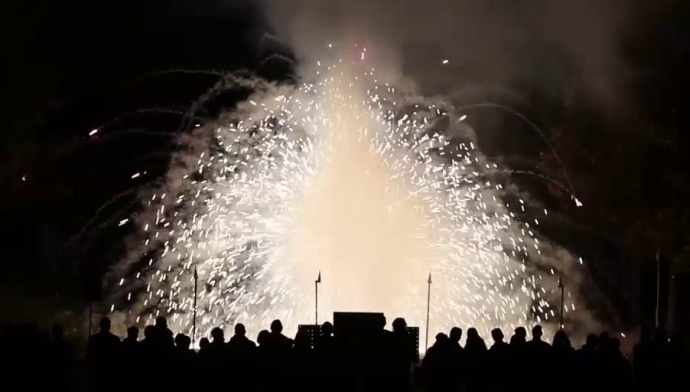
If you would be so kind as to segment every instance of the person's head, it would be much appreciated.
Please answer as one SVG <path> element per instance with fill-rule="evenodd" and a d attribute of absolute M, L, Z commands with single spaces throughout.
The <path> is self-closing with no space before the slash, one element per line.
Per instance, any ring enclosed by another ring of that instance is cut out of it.
<path fill-rule="evenodd" d="M 147 325 L 144 330 L 144 337 L 148 339 L 153 338 L 153 337 L 155 334 L 155 327 L 152 325 Z"/>
<path fill-rule="evenodd" d="M 381 315 L 378 319 L 378 328 L 382 329 L 386 329 L 385 328 L 387 321 L 385 317 L 386 316 Z"/>
<path fill-rule="evenodd" d="M 467 339 L 470 340 L 475 340 L 480 338 L 480 337 L 476 328 L 469 328 L 467 331 Z"/>
<path fill-rule="evenodd" d="M 329 322 L 324 322 L 321 328 L 321 331 L 322 335 L 327 336 L 331 336 L 333 333 L 333 325 Z"/>
<path fill-rule="evenodd" d="M 514 335 L 521 339 L 525 339 L 527 335 L 526 330 L 524 327 L 516 327 L 514 331 Z"/>
<path fill-rule="evenodd" d="M 165 317 L 161 316 L 160 316 L 158 317 L 157 317 L 155 322 L 155 326 L 159 328 L 167 328 L 167 321 Z"/>
<path fill-rule="evenodd" d="M 598 347 L 599 343 L 599 337 L 595 334 L 591 333 L 587 335 L 586 341 L 586 345 L 591 348 L 595 348 Z"/>
<path fill-rule="evenodd" d="M 571 343 L 568 336 L 565 331 L 561 330 L 560 330 L 555 333 L 553 341 L 553 347 L 556 348 L 572 348 Z"/>
<path fill-rule="evenodd" d="M 403 332 L 407 332 L 407 326 L 406 322 L 404 318 L 396 318 L 393 322 L 392 326 L 394 332 L 402 333 Z"/>
<path fill-rule="evenodd" d="M 541 326 L 539 325 L 535 325 L 532 329 L 532 336 L 534 340 L 541 340 L 541 338 L 543 335 L 543 331 Z"/>
<path fill-rule="evenodd" d="M 274 320 L 271 324 L 270 326 L 271 332 L 278 334 L 282 333 L 283 329 L 283 326 L 281 321 L 279 320 Z"/>
<path fill-rule="evenodd" d="M 441 345 L 442 345 L 448 342 L 449 341 L 449 337 L 445 334 L 443 333 L 439 333 L 435 336 L 435 340 L 436 344 Z"/>
<path fill-rule="evenodd" d="M 127 338 L 131 340 L 136 340 L 138 339 L 139 329 L 135 326 L 130 326 L 127 330 Z"/>
<path fill-rule="evenodd" d="M 99 327 L 102 332 L 109 332 L 111 327 L 111 320 L 107 317 L 102 317 L 99 323 Z"/>
<path fill-rule="evenodd" d="M 176 348 L 188 350 L 190 346 L 190 339 L 186 335 L 179 333 L 175 336 L 174 340 Z"/>
<path fill-rule="evenodd" d="M 266 330 L 261 330 L 257 337 L 257 343 L 261 346 L 267 343 L 268 339 L 270 339 L 270 333 Z"/>
<path fill-rule="evenodd" d="M 611 338 L 611 336 L 609 332 L 607 331 L 602 331 L 599 336 L 599 340 L 600 344 L 608 345 Z"/>
<path fill-rule="evenodd" d="M 462 335 L 462 329 L 458 327 L 454 327 L 452 328 L 451 328 L 449 337 L 450 341 L 451 341 L 455 343 L 459 343 L 461 339 Z"/>
<path fill-rule="evenodd" d="M 203 338 L 201 338 L 199 344 L 200 349 L 205 349 L 209 347 L 210 343 L 209 339 L 205 337 Z"/>
<path fill-rule="evenodd" d="M 218 327 L 216 327 L 212 329 L 211 334 L 212 337 L 214 342 L 223 342 L 224 340 L 224 334 L 222 329 Z"/>
<path fill-rule="evenodd" d="M 238 336 L 244 337 L 246 334 L 246 330 L 245 326 L 241 323 L 239 323 L 235 326 L 234 331 L 235 335 Z"/>
<path fill-rule="evenodd" d="M 504 335 L 501 329 L 500 328 L 496 328 L 491 331 L 491 335 L 494 341 L 494 342 L 498 343 L 503 341 L 504 337 Z"/>

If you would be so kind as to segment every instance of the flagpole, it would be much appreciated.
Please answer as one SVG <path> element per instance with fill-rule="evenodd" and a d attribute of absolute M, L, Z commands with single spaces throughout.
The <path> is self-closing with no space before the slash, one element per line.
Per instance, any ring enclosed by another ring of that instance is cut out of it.
<path fill-rule="evenodd" d="M 655 328 L 659 329 L 660 323 L 660 299 L 661 293 L 660 289 L 661 275 L 661 270 L 660 255 L 658 250 L 656 253 L 656 295 L 655 318 Z"/>
<path fill-rule="evenodd" d="M 559 278 L 560 299 L 560 329 L 564 329 L 564 287 L 561 275 Z"/>
<path fill-rule="evenodd" d="M 196 326 L 197 308 L 198 286 L 198 273 L 196 268 L 195 267 L 193 276 L 194 282 L 194 288 L 193 309 L 192 332 L 192 344 L 195 344 L 196 332 Z"/>
<path fill-rule="evenodd" d="M 431 273 L 429 273 L 428 279 L 427 284 L 428 282 L 427 298 L 427 302 L 426 323 L 426 329 L 425 346 L 425 350 L 428 350 L 429 332 L 430 309 L 430 294 L 432 281 L 431 277 Z"/>
<path fill-rule="evenodd" d="M 88 330 L 89 328 L 88 336 L 90 337 L 93 332 L 92 328 L 93 314 L 93 300 L 92 298 L 89 302 L 88 315 L 89 320 L 88 321 Z"/>
<path fill-rule="evenodd" d="M 315 325 L 318 325 L 318 291 L 319 283 L 321 283 L 321 273 L 320 270 L 318 276 L 315 282 Z"/>

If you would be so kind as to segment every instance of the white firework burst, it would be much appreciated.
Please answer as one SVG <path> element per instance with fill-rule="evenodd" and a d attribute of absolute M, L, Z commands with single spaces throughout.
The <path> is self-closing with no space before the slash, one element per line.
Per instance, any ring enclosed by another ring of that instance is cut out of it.
<path fill-rule="evenodd" d="M 327 321 L 333 311 L 383 311 L 389 318 L 405 317 L 410 325 L 422 326 L 426 316 L 427 275 L 431 273 L 431 331 L 448 330 L 451 326 L 475 327 L 484 335 L 493 327 L 509 327 L 557 319 L 558 310 L 552 306 L 557 285 L 552 273 L 542 275 L 527 262 L 543 254 L 530 222 L 518 221 L 501 199 L 505 189 L 489 175 L 498 167 L 484 158 L 469 139 L 458 136 L 465 115 L 454 113 L 451 106 L 396 91 L 393 87 L 378 82 L 372 69 L 365 69 L 364 55 L 360 61 L 320 65 L 311 80 L 296 87 L 278 87 L 257 81 L 249 83 L 259 90 L 235 110 L 187 134 L 171 165 L 165 186 L 147 193 L 144 210 L 133 219 L 144 242 L 134 245 L 118 270 L 123 276 L 115 307 L 133 322 L 146 322 L 154 316 L 166 315 L 175 329 L 191 332 L 194 297 L 194 269 L 199 277 L 197 324 L 200 335 L 215 327 L 243 323 L 256 334 L 274 319 L 281 319 L 291 333 L 297 325 L 314 322 L 314 281 L 320 272 L 325 280 L 319 287 L 319 311 Z"/>

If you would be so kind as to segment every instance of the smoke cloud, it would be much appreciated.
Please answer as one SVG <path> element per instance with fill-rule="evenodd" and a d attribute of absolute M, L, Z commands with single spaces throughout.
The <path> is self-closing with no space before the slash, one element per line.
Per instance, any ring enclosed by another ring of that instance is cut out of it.
<path fill-rule="evenodd" d="M 461 0 L 457 1 L 433 0 L 262 0 L 265 12 L 279 39 L 289 42 L 299 57 L 308 61 L 322 56 L 327 43 L 334 42 L 350 45 L 356 43 L 369 47 L 380 69 L 412 77 L 420 86 L 429 90 L 450 90 L 471 85 L 498 86 L 517 81 L 532 80 L 546 88 L 562 89 L 565 69 L 576 73 L 582 88 L 602 104 L 615 105 L 620 103 L 618 75 L 624 65 L 620 56 L 620 43 L 622 34 L 630 15 L 630 2 L 582 0 L 551 1 L 547 0 Z M 441 64 L 447 58 L 448 64 Z"/>

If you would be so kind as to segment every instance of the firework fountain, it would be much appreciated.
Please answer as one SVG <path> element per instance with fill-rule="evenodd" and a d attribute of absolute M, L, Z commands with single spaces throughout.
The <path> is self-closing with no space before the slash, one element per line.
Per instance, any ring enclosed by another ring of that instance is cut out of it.
<path fill-rule="evenodd" d="M 517 220 L 526 210 L 522 200 L 510 207 L 502 200 L 507 191 L 491 174 L 500 168 L 477 151 L 464 115 L 442 100 L 423 98 L 380 81 L 367 60 L 366 48 L 358 48 L 355 56 L 316 64 L 314 72 L 302 77 L 298 86 L 277 86 L 255 78 L 233 76 L 218 84 L 223 87 L 238 84 L 255 88 L 252 96 L 232 111 L 183 135 L 163 186 L 144 192 L 142 209 L 125 223 L 137 226 L 129 252 L 113 273 L 119 282 L 110 299 L 109 309 L 133 323 L 146 323 L 158 315 L 167 316 L 174 329 L 191 333 L 194 296 L 194 270 L 198 271 L 197 329 L 205 336 L 212 327 L 243 323 L 256 334 L 274 319 L 281 319 L 291 334 L 299 323 L 310 323 L 314 313 L 313 283 L 319 272 L 323 274 L 318 310 L 325 322 L 334 311 L 383 311 L 389 317 L 405 317 L 410 325 L 425 325 L 427 276 L 433 274 L 430 331 L 449 330 L 451 326 L 475 327 L 484 335 L 492 328 L 555 322 L 559 319 L 558 280 L 551 266 L 562 272 L 572 259 L 537 237 L 538 216 Z M 565 309 L 574 310 L 576 299 L 569 294 Z"/>

